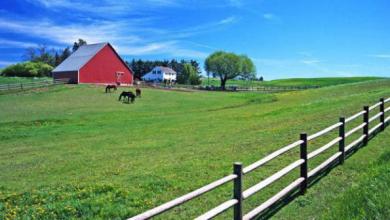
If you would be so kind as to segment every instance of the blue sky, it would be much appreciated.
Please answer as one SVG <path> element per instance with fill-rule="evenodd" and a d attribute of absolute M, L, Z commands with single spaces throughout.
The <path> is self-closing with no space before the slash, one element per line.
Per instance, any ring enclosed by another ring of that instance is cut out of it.
<path fill-rule="evenodd" d="M 62 48 L 83 37 L 89 43 L 110 42 L 126 61 L 133 58 L 154 59 L 195 59 L 202 63 L 209 54 L 217 50 L 222 50 L 249 55 L 256 65 L 258 74 L 268 79 L 300 77 L 347 76 L 390 76 L 390 1 L 386 0 L 213 0 L 134 0 L 130 1 L 94 0 L 83 1 L 67 0 L 2 0 L 0 4 L 0 67 L 21 61 L 25 48 L 43 43 L 49 47 Z"/>

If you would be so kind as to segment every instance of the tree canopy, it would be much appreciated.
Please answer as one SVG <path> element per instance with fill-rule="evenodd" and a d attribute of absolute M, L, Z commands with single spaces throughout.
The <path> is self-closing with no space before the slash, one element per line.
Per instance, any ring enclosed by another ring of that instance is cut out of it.
<path fill-rule="evenodd" d="M 200 76 L 195 67 L 188 63 L 183 64 L 183 68 L 182 72 L 178 75 L 177 81 L 180 83 L 184 84 L 197 85 L 201 84 Z"/>
<path fill-rule="evenodd" d="M 74 53 L 80 46 L 85 45 L 88 43 L 86 41 L 82 39 L 78 39 L 78 42 L 74 42 L 72 50 Z"/>
<path fill-rule="evenodd" d="M 53 69 L 53 67 L 45 63 L 41 62 L 32 62 L 28 61 L 30 62 L 19 63 L 12 65 L 9 66 L 5 68 L 1 71 L 1 74 L 5 76 L 9 76 L 28 77 L 37 77 L 50 76 L 51 72 Z"/>
<path fill-rule="evenodd" d="M 237 54 L 221 51 L 217 51 L 212 54 L 206 58 L 205 63 L 205 70 L 213 75 L 213 77 L 219 77 L 221 82 L 221 89 L 225 90 L 226 81 L 230 79 L 234 79 L 238 76 L 245 78 L 253 78 L 256 74 L 256 70 L 255 66 L 252 61 L 248 56 L 244 55 L 235 55 Z"/>

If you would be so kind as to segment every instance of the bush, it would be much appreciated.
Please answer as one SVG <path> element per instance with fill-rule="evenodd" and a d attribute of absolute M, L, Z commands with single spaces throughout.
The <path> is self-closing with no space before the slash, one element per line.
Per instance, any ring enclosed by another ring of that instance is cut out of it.
<path fill-rule="evenodd" d="M 47 64 L 40 62 L 25 62 L 23 63 L 19 63 L 12 65 L 9 66 L 3 69 L 1 74 L 5 76 L 9 76 L 28 77 L 37 77 L 50 76 L 53 69 L 53 67 Z"/>

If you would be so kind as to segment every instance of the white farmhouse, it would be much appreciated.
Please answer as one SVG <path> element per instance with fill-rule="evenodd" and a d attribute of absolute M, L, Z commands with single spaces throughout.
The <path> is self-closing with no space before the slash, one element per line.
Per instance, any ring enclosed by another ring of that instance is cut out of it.
<path fill-rule="evenodd" d="M 152 71 L 144 75 L 142 78 L 145 81 L 156 81 L 161 82 L 166 81 L 171 82 L 175 82 L 177 78 L 177 72 L 172 69 L 168 67 L 157 66 L 153 68 Z"/>

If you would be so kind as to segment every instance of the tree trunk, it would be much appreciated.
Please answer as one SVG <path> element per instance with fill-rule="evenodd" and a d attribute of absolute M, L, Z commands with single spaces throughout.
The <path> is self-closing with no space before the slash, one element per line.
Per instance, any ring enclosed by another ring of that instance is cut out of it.
<path fill-rule="evenodd" d="M 225 91 L 224 90 L 226 89 L 225 84 L 226 86 L 226 80 L 227 82 L 226 78 L 221 78 L 221 90 Z"/>

